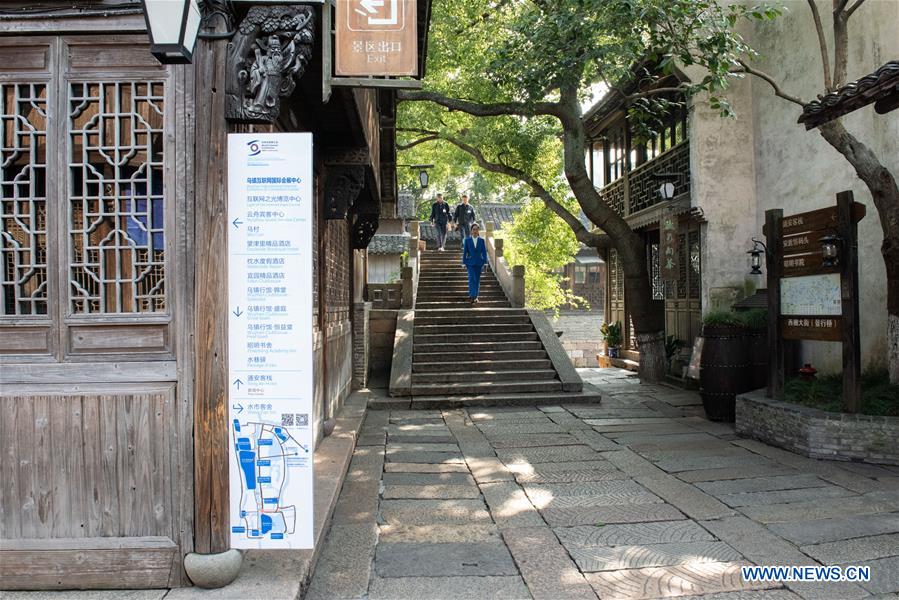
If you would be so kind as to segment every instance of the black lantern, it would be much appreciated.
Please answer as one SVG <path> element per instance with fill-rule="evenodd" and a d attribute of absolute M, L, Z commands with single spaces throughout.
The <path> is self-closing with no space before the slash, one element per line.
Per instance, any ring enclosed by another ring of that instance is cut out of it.
<path fill-rule="evenodd" d="M 144 14 L 151 43 L 150 50 L 161 64 L 186 64 L 191 62 L 201 21 L 201 14 L 196 0 L 142 0 Z"/>
<path fill-rule="evenodd" d="M 839 265 L 839 256 L 842 239 L 837 235 L 830 233 L 820 238 L 820 240 L 822 251 L 822 265 L 826 267 L 831 267 Z"/>
<path fill-rule="evenodd" d="M 766 255 L 767 249 L 764 243 L 759 240 L 752 238 L 754 246 L 747 254 L 750 254 L 751 275 L 761 275 L 762 273 L 761 268 L 762 256 Z"/>
<path fill-rule="evenodd" d="M 422 189 L 427 189 L 429 181 L 429 175 L 426 170 L 422 169 L 419 173 L 419 178 L 420 184 Z"/>

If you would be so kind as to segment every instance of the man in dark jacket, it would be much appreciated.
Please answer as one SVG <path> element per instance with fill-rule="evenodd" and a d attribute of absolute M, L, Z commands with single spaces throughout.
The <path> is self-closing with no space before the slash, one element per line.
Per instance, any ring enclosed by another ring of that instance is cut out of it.
<path fill-rule="evenodd" d="M 469 203 L 469 196 L 464 193 L 461 197 L 462 202 L 456 207 L 453 219 L 456 223 L 459 231 L 463 248 L 465 239 L 471 236 L 470 229 L 472 224 L 476 222 L 476 217 L 474 209 Z"/>
<path fill-rule="evenodd" d="M 444 251 L 444 247 L 447 231 L 447 225 L 452 220 L 450 207 L 444 200 L 442 194 L 438 193 L 436 200 L 432 205 L 429 221 L 434 224 L 437 232 L 437 241 L 438 251 Z"/>

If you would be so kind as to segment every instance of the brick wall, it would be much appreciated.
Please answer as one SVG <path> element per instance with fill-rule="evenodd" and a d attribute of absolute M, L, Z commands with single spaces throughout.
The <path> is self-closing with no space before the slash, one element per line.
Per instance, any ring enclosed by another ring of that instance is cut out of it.
<path fill-rule="evenodd" d="M 369 354 L 370 343 L 369 338 L 369 331 L 371 303 L 361 302 L 354 304 L 353 333 L 353 384 L 355 388 L 365 388 L 368 382 Z"/>
<path fill-rule="evenodd" d="M 741 436 L 754 438 L 813 458 L 899 465 L 899 418 L 832 413 L 766 398 L 761 390 L 738 396 L 736 400 L 736 432 Z"/>
<path fill-rule="evenodd" d="M 562 331 L 561 343 L 575 367 L 597 367 L 596 355 L 603 349 L 603 344 L 599 330 L 603 322 L 603 312 L 599 310 L 583 311 L 574 310 L 570 311 L 561 311 L 556 319 L 550 311 L 547 315 L 555 331 Z"/>

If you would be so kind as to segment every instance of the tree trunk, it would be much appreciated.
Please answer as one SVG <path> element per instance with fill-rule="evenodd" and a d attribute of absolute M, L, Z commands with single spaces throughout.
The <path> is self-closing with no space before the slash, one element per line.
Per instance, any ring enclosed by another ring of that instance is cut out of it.
<path fill-rule="evenodd" d="M 634 324 L 641 358 L 639 373 L 643 380 L 653 382 L 662 380 L 667 370 L 664 342 L 664 313 L 653 308 L 650 280 L 643 238 L 633 231 L 621 215 L 617 214 L 600 196 L 589 177 L 584 163 L 585 133 L 576 88 L 562 88 L 560 101 L 566 114 L 561 119 L 563 127 L 564 165 L 565 174 L 574 195 L 587 217 L 611 238 L 620 258 L 625 280 L 625 290 L 629 312 Z M 622 323 L 624 329 L 628 323 Z"/>
<path fill-rule="evenodd" d="M 899 187 L 895 178 L 871 150 L 846 130 L 840 121 L 838 120 L 820 126 L 819 130 L 822 137 L 844 156 L 870 191 L 881 222 L 883 232 L 882 253 L 886 267 L 887 292 L 888 331 L 887 335 L 890 381 L 895 384 L 899 384 Z"/>

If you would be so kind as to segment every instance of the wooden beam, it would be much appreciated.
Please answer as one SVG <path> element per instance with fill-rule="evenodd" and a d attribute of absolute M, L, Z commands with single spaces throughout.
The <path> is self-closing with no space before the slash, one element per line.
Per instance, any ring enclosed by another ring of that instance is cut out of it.
<path fill-rule="evenodd" d="M 843 380 L 843 411 L 856 414 L 861 408 L 861 396 L 860 321 L 858 301 L 859 296 L 857 222 L 853 217 L 853 191 L 844 191 L 837 194 L 837 233 L 843 239 L 840 259 L 841 273 Z"/>
<path fill-rule="evenodd" d="M 780 208 L 765 211 L 766 222 L 765 229 L 767 252 L 767 268 L 768 332 L 769 356 L 767 386 L 767 397 L 777 399 L 782 396 L 784 381 L 784 346 L 780 330 L 780 309 L 781 279 L 783 268 L 782 233 L 783 212 Z"/>
<path fill-rule="evenodd" d="M 386 79 L 381 79 L 358 77 L 330 77 L 330 86 L 358 87 L 367 88 L 409 89 L 422 89 L 422 82 L 418 80 Z"/>

